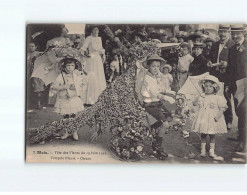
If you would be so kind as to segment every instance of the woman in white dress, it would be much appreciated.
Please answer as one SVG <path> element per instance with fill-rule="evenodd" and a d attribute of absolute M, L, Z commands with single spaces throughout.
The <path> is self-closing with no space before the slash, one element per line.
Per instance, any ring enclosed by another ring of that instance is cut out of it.
<path fill-rule="evenodd" d="M 98 98 L 102 92 L 102 91 L 106 89 L 106 82 L 103 64 L 103 62 L 105 58 L 105 50 L 104 48 L 103 50 L 101 37 L 98 37 L 99 29 L 96 27 L 92 29 L 92 34 L 86 38 L 84 43 L 82 47 L 82 52 L 87 56 L 86 61 L 86 66 L 85 68 L 87 72 L 88 76 L 88 85 L 86 93 L 86 99 L 85 104 L 93 104 L 97 102 Z"/>

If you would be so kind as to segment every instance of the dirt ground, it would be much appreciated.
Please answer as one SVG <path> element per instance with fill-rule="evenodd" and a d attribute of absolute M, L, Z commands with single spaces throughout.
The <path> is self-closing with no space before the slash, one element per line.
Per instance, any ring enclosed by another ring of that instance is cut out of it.
<path fill-rule="evenodd" d="M 200 148 L 200 137 L 198 134 L 191 132 L 189 138 L 185 140 L 181 135 L 180 137 L 180 132 L 176 131 L 172 133 L 166 135 L 163 140 L 163 147 L 165 151 L 170 155 L 165 161 L 160 161 L 154 158 L 150 157 L 145 158 L 139 162 L 160 163 L 187 163 L 205 164 L 212 163 L 216 164 L 223 163 L 230 164 L 235 163 L 240 164 L 245 163 L 239 161 L 233 158 L 241 159 L 245 159 L 245 156 L 235 153 L 234 151 L 237 146 L 237 142 L 231 141 L 228 140 L 228 137 L 237 137 L 237 119 L 234 115 L 233 128 L 227 134 L 223 135 L 217 135 L 216 140 L 216 153 L 221 156 L 224 157 L 224 161 L 217 161 L 213 160 L 209 157 L 203 158 L 199 156 Z M 108 157 L 103 160 L 116 163 L 121 162 L 108 148 L 110 137 L 111 135 L 107 132 L 99 137 L 94 143 L 90 142 L 90 138 L 96 129 L 85 126 L 79 130 L 79 141 L 74 141 L 70 138 L 63 140 L 58 139 L 54 138 L 42 144 L 30 144 L 29 139 L 28 132 L 26 132 L 26 142 L 27 150 L 42 150 L 43 147 L 47 150 L 59 148 L 62 146 L 69 150 L 74 148 L 97 147 L 102 149 L 108 153 Z M 56 120 L 60 120 L 62 117 L 54 112 L 52 107 L 48 107 L 41 110 L 28 110 L 27 115 L 27 129 L 33 127 L 37 127 L 43 125 L 44 123 Z M 206 147 L 209 149 L 209 146 Z"/>

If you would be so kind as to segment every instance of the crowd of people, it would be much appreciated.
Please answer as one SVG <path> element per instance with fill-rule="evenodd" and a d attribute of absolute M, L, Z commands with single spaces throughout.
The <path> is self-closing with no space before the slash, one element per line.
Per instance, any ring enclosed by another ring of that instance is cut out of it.
<path fill-rule="evenodd" d="M 117 29 L 113 34 L 108 26 L 104 26 L 105 37 L 99 37 L 100 28 L 94 26 L 90 28 L 91 35 L 87 36 L 83 43 L 79 41 L 81 37 L 76 37 L 73 44 L 67 36 L 67 28 L 63 26 L 59 37 L 55 37 L 47 42 L 46 50 L 42 52 L 37 52 L 35 42 L 31 41 L 28 45 L 27 62 L 28 95 L 35 108 L 41 109 L 44 103 L 52 103 L 51 99 L 56 94 L 54 105 L 55 111 L 65 118 L 75 118 L 74 123 L 78 123 L 78 118 L 82 119 L 89 115 L 91 108 L 95 122 L 103 123 L 105 117 L 112 119 L 112 113 L 108 114 L 111 106 L 116 108 L 118 113 L 114 118 L 121 118 L 126 108 L 119 108 L 126 102 L 121 95 L 127 91 L 130 97 L 133 92 L 128 90 L 134 87 L 138 98 L 138 106 L 134 94 L 129 104 L 133 104 L 132 113 L 139 113 L 141 118 L 135 119 L 142 129 L 150 128 L 150 135 L 153 134 L 153 141 L 152 148 L 158 159 L 164 159 L 168 156 L 162 147 L 162 140 L 170 126 L 172 115 L 171 110 L 167 109 L 164 104 L 174 105 L 177 99 L 175 98 L 179 91 L 190 77 L 208 74 L 200 80 L 202 94 L 194 99 L 193 103 L 199 106 L 199 111 L 190 129 L 201 134 L 201 156 L 206 157 L 206 137 L 210 136 L 210 145 L 209 156 L 216 160 L 222 160 L 222 157 L 215 154 L 215 135 L 225 133 L 232 128 L 233 114 L 233 107 L 238 117 L 238 131 L 239 131 L 237 152 L 246 152 L 246 69 L 247 43 L 245 37 L 246 32 L 243 25 L 219 25 L 217 40 L 199 30 L 189 35 L 184 32 L 180 32 L 165 40 L 156 35 L 147 33 L 144 26 L 134 31 Z M 118 154 L 129 158 L 137 150 L 132 146 L 114 147 Z M 158 121 L 150 126 L 142 124 L 142 120 L 147 120 L 140 114 L 143 108 Z M 67 139 L 71 134 L 74 140 L 78 140 L 77 128 L 70 132 L 65 129 L 60 139 Z M 157 43 L 163 42 L 180 43 L 171 49 L 157 48 Z M 139 46 L 146 42 L 151 42 L 157 49 L 144 53 L 149 49 Z M 144 50 L 133 59 L 134 54 L 129 51 L 136 45 Z M 220 88 L 220 82 L 224 83 L 224 96 L 217 95 Z M 122 128 L 124 123 L 113 123 L 107 126 Z M 147 129 L 141 139 L 149 134 Z M 42 139 L 36 136 L 35 141 L 43 141 Z M 49 129 L 55 124 L 46 124 Z M 133 63 L 135 67 L 134 77 L 132 68 Z M 84 112 L 84 105 L 89 111 Z M 124 35 L 116 36 L 124 31 Z M 189 133 L 184 131 L 184 137 Z M 141 149 L 138 143 L 135 147 Z M 78 115 L 81 111 L 86 114 Z M 45 90 L 49 95 L 45 96 Z M 131 123 L 128 119 L 125 123 Z M 114 42 L 115 47 L 111 48 Z M 155 133 L 151 133 L 154 128 Z M 106 107 L 109 111 L 105 111 Z"/>

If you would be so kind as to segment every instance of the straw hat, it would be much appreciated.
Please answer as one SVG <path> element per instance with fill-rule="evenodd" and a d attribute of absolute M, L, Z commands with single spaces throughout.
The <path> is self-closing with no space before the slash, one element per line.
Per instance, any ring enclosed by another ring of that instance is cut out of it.
<path fill-rule="evenodd" d="M 147 65 L 148 61 L 152 60 L 156 60 L 161 62 L 161 66 L 163 66 L 166 62 L 166 60 L 156 54 L 151 55 L 150 58 L 149 56 L 147 60 L 142 63 L 143 67 L 147 68 Z"/>
<path fill-rule="evenodd" d="M 238 31 L 244 31 L 245 29 L 243 25 L 241 24 L 236 24 L 229 26 L 231 27 L 231 31 L 237 32 Z"/>
<path fill-rule="evenodd" d="M 168 68 L 168 72 L 171 72 L 172 68 L 169 64 L 166 64 L 162 66 L 162 69 L 167 68 Z"/>
<path fill-rule="evenodd" d="M 220 83 L 218 79 L 219 78 L 215 78 L 217 77 L 211 75 L 207 75 L 207 76 L 203 78 L 203 79 L 199 81 L 199 85 L 202 86 L 205 82 L 209 80 L 215 83 L 216 90 L 219 91 L 220 87 Z"/>
<path fill-rule="evenodd" d="M 228 30 L 229 32 L 230 28 L 230 25 L 224 24 L 220 24 L 219 27 L 219 31 L 222 30 L 227 31 Z"/>

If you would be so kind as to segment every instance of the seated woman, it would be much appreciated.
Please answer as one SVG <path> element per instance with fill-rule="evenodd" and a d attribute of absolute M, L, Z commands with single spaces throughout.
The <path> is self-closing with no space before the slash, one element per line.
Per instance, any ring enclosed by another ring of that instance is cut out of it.
<path fill-rule="evenodd" d="M 151 125 L 151 128 L 153 128 L 157 129 L 157 134 L 155 138 L 156 140 L 152 146 L 153 150 L 157 152 L 157 155 L 161 158 L 167 157 L 167 155 L 163 150 L 161 146 L 162 145 L 162 141 L 163 135 L 164 135 L 166 130 L 169 126 L 169 124 L 167 120 L 167 117 L 162 109 L 164 109 L 162 105 L 161 100 L 169 101 L 172 105 L 176 101 L 171 97 L 163 94 L 168 92 L 172 93 L 168 89 L 167 91 L 163 88 L 162 87 L 162 78 L 163 78 L 160 71 L 160 67 L 161 63 L 167 62 L 156 54 L 148 58 L 146 62 L 148 70 L 145 76 L 144 77 L 143 82 L 141 88 L 141 94 L 143 98 L 144 107 L 147 112 L 154 117 L 157 121 L 155 124 Z"/>

